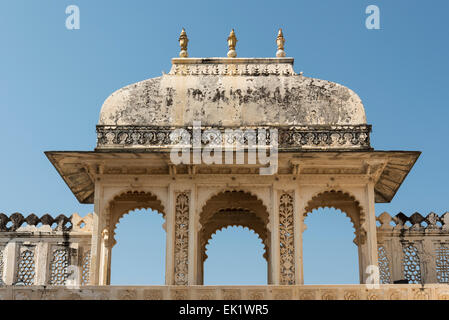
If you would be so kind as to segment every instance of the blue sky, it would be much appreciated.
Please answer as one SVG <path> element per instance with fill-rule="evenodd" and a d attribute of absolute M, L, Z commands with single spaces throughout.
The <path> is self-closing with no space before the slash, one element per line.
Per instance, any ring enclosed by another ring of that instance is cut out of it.
<path fill-rule="evenodd" d="M 170 69 L 170 59 L 179 53 L 177 40 L 181 28 L 185 27 L 190 38 L 189 51 L 191 57 L 226 56 L 226 39 L 231 28 L 235 29 L 238 38 L 237 51 L 239 57 L 272 57 L 276 50 L 274 41 L 278 27 L 283 27 L 287 55 L 295 58 L 295 70 L 307 76 L 334 81 L 347 86 L 359 94 L 365 106 L 368 122 L 373 125 L 372 144 L 378 150 L 419 150 L 423 153 L 391 204 L 376 204 L 376 212 L 404 213 L 409 215 L 417 211 L 426 214 L 432 211 L 442 215 L 449 207 L 448 138 L 449 98 L 448 23 L 449 1 L 390 0 L 238 1 L 182 1 L 28 0 L 1 0 L 0 5 L 0 97 L 2 152 L 0 159 L 0 211 L 9 214 L 16 212 L 54 215 L 77 212 L 83 215 L 93 210 L 92 206 L 79 204 L 44 155 L 46 150 L 93 150 L 96 142 L 95 126 L 102 103 L 114 90 L 131 83 L 157 76 Z M 356 247 L 352 244 L 353 232 L 350 222 L 344 215 L 328 211 L 310 215 L 305 222 L 310 226 L 304 235 L 306 283 L 354 283 L 358 281 Z M 156 283 L 164 278 L 162 273 L 135 266 L 163 264 L 163 258 L 156 258 L 162 244 L 154 239 L 165 237 L 160 228 L 162 218 L 155 214 L 135 214 L 124 217 L 117 231 L 119 243 L 113 252 L 113 283 Z M 265 283 L 266 265 L 261 257 L 262 247 L 259 239 L 249 231 L 230 229 L 216 235 L 209 248 L 205 275 L 206 283 Z M 81 30 L 66 30 L 65 25 L 65 8 L 73 4 L 80 6 Z M 365 29 L 365 7 L 373 4 L 380 8 L 381 30 Z M 136 240 L 136 228 L 141 228 L 151 248 L 141 246 L 134 257 L 126 256 L 128 247 Z M 241 262 L 239 266 L 226 265 L 236 254 Z M 326 271 L 330 264 L 335 273 L 329 276 Z M 131 270 L 135 279 L 128 278 Z"/>

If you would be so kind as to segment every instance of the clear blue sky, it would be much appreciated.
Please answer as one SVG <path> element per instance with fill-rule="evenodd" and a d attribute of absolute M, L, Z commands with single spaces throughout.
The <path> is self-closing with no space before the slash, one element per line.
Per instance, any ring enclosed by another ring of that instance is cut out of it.
<path fill-rule="evenodd" d="M 235 1 L 168 1 L 42 0 L 38 1 L 2 0 L 0 4 L 0 96 L 2 151 L 0 159 L 0 211 L 9 214 L 16 212 L 54 215 L 77 212 L 83 215 L 93 210 L 92 206 L 79 204 L 44 155 L 45 150 L 93 150 L 96 142 L 95 126 L 102 103 L 110 93 L 128 84 L 159 75 L 170 68 L 170 59 L 179 53 L 177 40 L 181 28 L 185 27 L 190 38 L 189 51 L 191 57 L 225 56 L 227 50 L 226 39 L 231 28 L 235 28 L 238 39 L 237 52 L 240 57 L 272 57 L 275 52 L 274 40 L 279 26 L 285 31 L 287 55 L 295 58 L 295 70 L 309 76 L 334 81 L 347 86 L 359 94 L 365 106 L 368 120 L 373 125 L 372 146 L 382 150 L 421 150 L 423 154 L 391 203 L 376 206 L 376 213 L 387 211 L 395 215 L 399 210 L 409 215 L 417 211 L 426 214 L 432 211 L 442 215 L 449 208 L 448 131 L 449 109 L 448 1 L 385 0 Z M 304 235 L 305 255 L 305 278 L 307 283 L 357 283 L 357 250 L 352 243 L 353 231 L 349 219 L 342 214 L 323 212 L 309 216 L 306 221 L 309 228 Z M 119 243 L 113 252 L 113 283 L 162 283 L 164 233 L 160 228 L 163 219 L 155 214 L 135 214 L 124 217 L 117 231 Z M 257 236 L 247 230 L 231 228 L 217 233 L 209 247 L 205 275 L 206 283 L 266 283 L 266 265 L 262 257 L 262 246 Z M 69 31 L 65 27 L 65 8 L 72 3 L 80 7 L 82 29 Z M 380 8 L 381 30 L 366 30 L 365 25 L 365 8 L 372 3 Z M 138 234 L 137 229 L 145 234 L 140 250 L 128 251 Z M 231 257 L 237 257 L 239 266 L 230 265 Z"/>

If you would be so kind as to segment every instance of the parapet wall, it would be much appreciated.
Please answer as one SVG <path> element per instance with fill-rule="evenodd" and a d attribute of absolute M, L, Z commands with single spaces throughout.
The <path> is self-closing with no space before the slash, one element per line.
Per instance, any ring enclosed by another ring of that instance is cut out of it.
<path fill-rule="evenodd" d="M 14 213 L 9 217 L 0 213 L 0 285 L 32 286 L 39 285 L 86 285 L 89 281 L 90 256 L 92 221 L 92 213 L 81 218 L 77 213 L 69 217 L 63 215 L 53 218 L 48 214 L 39 218 L 34 214 L 24 217 L 19 213 Z"/>
<path fill-rule="evenodd" d="M 379 225 L 377 229 L 378 257 L 381 283 L 392 283 L 397 280 L 406 279 L 410 283 L 449 283 L 449 211 L 440 216 L 432 212 L 426 216 L 416 213 L 408 217 L 402 213 L 400 213 L 393 217 L 385 212 L 377 217 Z"/>
<path fill-rule="evenodd" d="M 83 286 L 89 284 L 90 258 L 93 213 L 84 217 L 74 214 L 69 217 L 60 215 L 55 218 L 45 215 L 39 218 L 33 214 L 25 217 L 17 212 L 8 217 L 0 213 L 0 286 L 20 286 L 60 285 Z M 426 216 L 416 213 L 409 217 L 401 213 L 393 217 L 383 212 L 377 219 L 379 223 L 377 230 L 380 282 L 384 284 L 391 284 L 399 280 L 405 280 L 413 284 L 449 283 L 449 213 L 439 216 L 433 212 Z"/>

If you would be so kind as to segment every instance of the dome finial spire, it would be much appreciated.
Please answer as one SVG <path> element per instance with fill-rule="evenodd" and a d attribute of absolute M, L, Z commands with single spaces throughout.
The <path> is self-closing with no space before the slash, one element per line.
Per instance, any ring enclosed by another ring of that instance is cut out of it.
<path fill-rule="evenodd" d="M 235 34 L 234 29 L 232 29 L 227 39 L 229 50 L 227 54 L 227 56 L 231 58 L 235 58 L 237 55 L 235 48 L 237 41 L 238 41 Z"/>
<path fill-rule="evenodd" d="M 283 35 L 282 28 L 280 28 L 276 39 L 277 47 L 278 49 L 276 53 L 276 57 L 285 57 L 286 55 L 285 51 L 284 50 L 285 39 Z"/>
<path fill-rule="evenodd" d="M 186 33 L 184 28 L 182 28 L 182 30 L 178 40 L 181 48 L 179 55 L 182 58 L 187 58 L 188 56 L 187 48 L 188 42 L 189 41 Z"/>

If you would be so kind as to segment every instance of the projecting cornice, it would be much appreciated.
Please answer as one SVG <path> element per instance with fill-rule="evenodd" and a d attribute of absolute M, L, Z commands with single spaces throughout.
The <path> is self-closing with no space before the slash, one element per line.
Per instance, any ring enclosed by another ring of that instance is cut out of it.
<path fill-rule="evenodd" d="M 168 177 L 188 177 L 194 175 L 209 177 L 236 175 L 247 175 L 255 179 L 267 181 L 281 177 L 290 177 L 294 179 L 316 179 L 332 177 L 358 178 L 370 179 L 375 185 L 375 202 L 380 203 L 390 202 L 420 155 L 419 151 L 348 151 L 340 152 L 318 151 L 286 152 L 279 153 L 279 167 L 276 175 L 258 176 L 260 164 L 250 165 L 239 165 L 231 164 L 225 165 L 207 164 L 189 165 L 174 165 L 170 159 L 170 154 L 168 150 L 153 150 L 149 152 L 145 150 L 121 150 L 119 151 L 53 151 L 45 153 L 80 203 L 93 203 L 94 195 L 95 177 L 108 176 L 122 176 L 126 175 Z"/>

